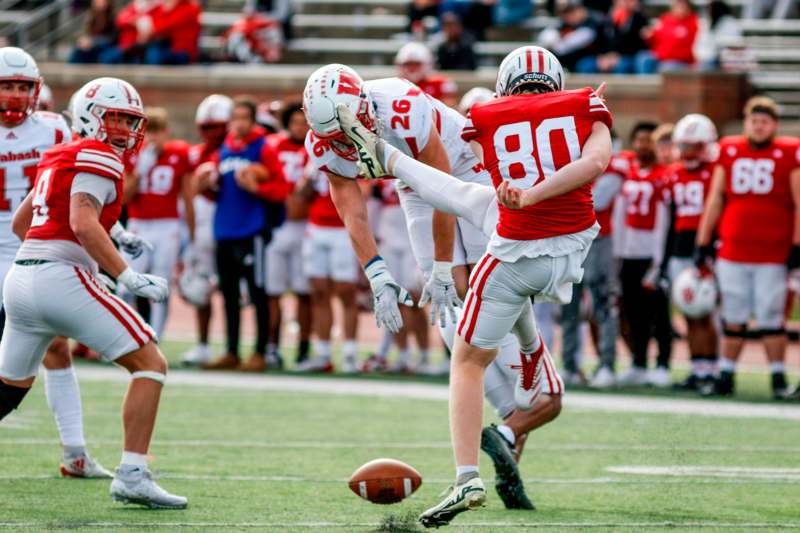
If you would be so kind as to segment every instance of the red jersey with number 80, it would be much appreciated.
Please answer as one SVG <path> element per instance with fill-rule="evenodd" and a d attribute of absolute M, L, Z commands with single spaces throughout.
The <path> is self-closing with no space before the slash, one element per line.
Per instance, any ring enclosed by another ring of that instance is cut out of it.
<path fill-rule="evenodd" d="M 134 171 L 139 177 L 138 191 L 127 205 L 129 219 L 174 219 L 179 217 L 178 208 L 178 201 L 184 177 L 191 169 L 189 154 L 190 147 L 186 142 L 178 140 L 166 142 L 162 152 L 157 156 L 147 154 L 148 147 L 143 148 L 138 157 L 134 159 Z M 155 161 L 143 162 L 147 157 L 155 158 Z"/>
<path fill-rule="evenodd" d="M 53 240 L 66 240 L 80 244 L 70 227 L 70 202 L 73 180 L 78 173 L 88 173 L 115 181 L 116 196 L 113 202 L 102 207 L 99 221 L 107 232 L 117 220 L 121 212 L 123 191 L 123 163 L 120 158 L 109 145 L 99 141 L 86 139 L 59 145 L 45 152 L 40 163 L 34 184 L 32 201 L 33 211 L 31 226 L 26 235 L 26 239 Z"/>
<path fill-rule="evenodd" d="M 787 260 L 792 243 L 794 205 L 792 199 L 790 181 L 790 173 L 800 166 L 799 140 L 792 138 L 777 138 L 769 146 L 759 149 L 754 149 L 743 135 L 723 138 L 720 142 L 720 155 L 718 163 L 724 170 L 726 175 L 725 206 L 719 226 L 719 235 L 722 243 L 718 256 L 728 260 L 752 263 L 783 263 Z"/>
<path fill-rule="evenodd" d="M 563 166 L 580 158 L 584 144 L 591 133 L 594 123 L 599 121 L 611 128 L 612 122 L 611 115 L 602 100 L 589 87 L 579 90 L 509 96 L 474 105 L 461 136 L 466 141 L 476 140 L 483 149 L 483 164 L 491 174 L 496 188 L 506 179 L 516 188 L 527 189 L 550 176 Z M 496 231 L 500 237 L 515 240 L 534 240 L 576 233 L 590 228 L 596 221 L 592 199 L 591 184 L 586 184 L 572 191 L 519 210 L 499 206 L 499 219 Z"/>

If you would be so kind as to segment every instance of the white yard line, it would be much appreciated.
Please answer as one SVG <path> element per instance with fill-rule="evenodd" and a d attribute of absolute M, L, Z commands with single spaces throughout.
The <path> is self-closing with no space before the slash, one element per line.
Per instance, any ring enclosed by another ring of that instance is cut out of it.
<path fill-rule="evenodd" d="M 670 466 L 615 466 L 607 467 L 606 470 L 613 473 L 624 474 L 660 476 L 715 478 L 753 479 L 795 481 L 800 481 L 800 468 L 745 467 L 713 466 L 674 465 Z"/>
<path fill-rule="evenodd" d="M 709 528 L 722 529 L 793 529 L 800 528 L 800 523 L 760 522 L 734 523 L 729 522 L 697 521 L 684 522 L 674 521 L 642 522 L 590 522 L 454 522 L 447 527 L 452 528 L 466 529 L 481 528 L 501 528 L 562 529 L 587 528 L 610 529 L 622 528 L 637 529 L 671 529 L 678 528 L 701 529 Z M 190 528 L 267 528 L 271 529 L 288 528 L 337 529 L 368 528 L 377 528 L 380 524 L 376 522 L 370 523 L 304 522 L 165 522 L 149 524 L 130 522 L 71 522 L 59 528 L 57 523 L 46 521 L 38 522 L 29 521 L 25 522 L 0 522 L 0 528 L 29 528 L 64 529 L 87 528 L 107 529 L 116 528 Z"/>
<path fill-rule="evenodd" d="M 296 376 L 251 375 L 174 370 L 170 373 L 167 385 L 186 385 L 278 392 L 296 392 L 392 398 L 405 398 L 429 400 L 448 400 L 447 385 L 368 380 L 307 378 Z M 568 392 L 563 399 L 567 408 L 588 411 L 655 413 L 738 418 L 764 418 L 800 421 L 800 406 L 792 405 L 759 404 L 743 402 L 662 398 L 581 392 Z M 79 366 L 78 371 L 81 381 L 106 382 L 125 382 L 129 380 L 127 372 L 117 368 L 102 366 Z"/>
<path fill-rule="evenodd" d="M 295 441 L 267 442 L 263 441 L 199 439 L 159 439 L 152 444 L 156 447 L 169 447 L 239 448 L 276 449 L 327 449 L 331 450 L 350 449 L 414 449 L 431 450 L 436 449 L 451 450 L 450 441 L 430 442 L 410 442 L 394 441 L 390 442 L 360 441 L 347 442 Z M 800 446 L 738 446 L 716 445 L 658 445 L 570 443 L 558 444 L 551 443 L 537 445 L 537 451 L 607 451 L 630 452 L 647 452 L 651 451 L 676 452 L 754 454 L 800 454 Z M 23 437 L 0 438 L 0 445 L 18 446 L 23 445 L 32 445 L 55 446 L 59 445 L 59 440 L 55 438 Z M 118 439 L 101 439 L 92 439 L 92 444 L 101 445 L 114 445 L 119 443 Z M 1 430 L 7 427 L 4 420 Z"/>

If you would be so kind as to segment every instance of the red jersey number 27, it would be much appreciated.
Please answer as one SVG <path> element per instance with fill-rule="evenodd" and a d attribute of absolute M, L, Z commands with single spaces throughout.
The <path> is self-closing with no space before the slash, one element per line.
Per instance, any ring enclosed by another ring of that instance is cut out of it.
<path fill-rule="evenodd" d="M 520 188 L 530 188 L 540 180 L 553 174 L 556 170 L 556 152 L 561 160 L 568 157 L 568 161 L 559 161 L 562 165 L 580 158 L 581 148 L 574 117 L 570 116 L 544 119 L 535 129 L 530 121 L 525 121 L 504 125 L 497 128 L 493 137 L 493 142 L 498 161 L 498 170 L 503 180 L 514 180 L 514 186 Z M 557 143 L 562 146 L 553 146 Z"/>
<path fill-rule="evenodd" d="M 52 173 L 52 169 L 46 169 L 41 175 L 36 183 L 32 199 L 33 214 L 31 223 L 31 227 L 41 226 L 47 222 L 49 213 L 49 209 L 46 202 L 50 188 Z"/>

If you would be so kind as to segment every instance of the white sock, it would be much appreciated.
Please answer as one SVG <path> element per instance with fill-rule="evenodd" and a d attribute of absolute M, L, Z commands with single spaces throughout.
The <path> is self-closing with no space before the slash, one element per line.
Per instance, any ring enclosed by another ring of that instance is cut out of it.
<path fill-rule="evenodd" d="M 770 365 L 770 369 L 771 373 L 775 374 L 776 373 L 784 373 L 785 371 L 785 367 L 783 362 L 777 361 L 779 362 L 771 362 Z"/>
<path fill-rule="evenodd" d="M 468 465 L 466 466 L 457 466 L 456 471 L 456 475 L 457 479 L 467 474 L 479 474 L 479 467 L 476 465 Z"/>
<path fill-rule="evenodd" d="M 356 360 L 358 351 L 357 341 L 353 339 L 348 339 L 343 343 L 342 350 L 344 358 L 348 360 Z"/>
<path fill-rule="evenodd" d="M 390 159 L 392 152 L 398 152 L 392 163 L 391 168 L 385 167 L 390 174 L 402 180 L 421 196 L 423 200 L 437 209 L 465 219 L 481 230 L 488 236 L 493 234 L 496 223 L 497 202 L 495 189 L 490 185 L 466 182 L 424 164 L 396 150 L 387 144 L 385 159 Z"/>
<path fill-rule="evenodd" d="M 147 466 L 147 455 L 134 452 L 123 451 L 120 463 L 121 465 L 138 466 Z"/>
<path fill-rule="evenodd" d="M 267 354 L 272 354 L 277 352 L 277 344 L 273 343 L 268 343 L 266 348 Z"/>
<path fill-rule="evenodd" d="M 731 373 L 734 373 L 736 369 L 736 360 L 727 358 L 722 356 L 719 361 L 719 370 Z"/>
<path fill-rule="evenodd" d="M 514 433 L 510 427 L 504 424 L 497 426 L 498 433 L 499 431 L 503 437 L 513 446 L 516 439 Z"/>
<path fill-rule="evenodd" d="M 430 358 L 429 354 L 429 350 L 420 350 L 419 355 L 419 360 L 421 365 L 427 365 L 429 362 Z"/>
<path fill-rule="evenodd" d="M 49 370 L 45 369 L 45 391 L 48 404 L 54 416 L 60 435 L 61 441 L 64 446 L 77 447 L 85 447 L 85 442 L 82 417 L 82 409 L 79 386 L 76 374 L 73 367 L 63 369 Z"/>
<path fill-rule="evenodd" d="M 410 359 L 410 352 L 407 350 L 400 350 L 398 353 L 398 358 L 399 362 L 404 363 L 408 363 Z"/>
<path fill-rule="evenodd" d="M 314 343 L 314 352 L 317 357 L 325 360 L 329 360 L 331 356 L 331 345 L 330 341 L 325 341 L 319 340 Z"/>
<path fill-rule="evenodd" d="M 516 335 L 520 345 L 520 349 L 523 353 L 530 354 L 534 354 L 542 345 L 542 341 L 538 331 L 537 324 L 532 305 L 525 305 L 522 310 L 517 320 L 512 328 L 512 332 Z"/>

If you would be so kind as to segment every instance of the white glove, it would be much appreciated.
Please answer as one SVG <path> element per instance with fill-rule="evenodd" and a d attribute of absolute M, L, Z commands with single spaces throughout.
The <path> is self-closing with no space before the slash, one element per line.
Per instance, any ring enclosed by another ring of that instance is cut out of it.
<path fill-rule="evenodd" d="M 112 293 L 116 291 L 117 284 L 113 279 L 106 275 L 101 273 L 98 273 L 94 276 L 97 281 L 99 281 L 103 287 L 107 290 Z"/>
<path fill-rule="evenodd" d="M 150 299 L 157 303 L 166 301 L 169 295 L 169 286 L 167 280 L 159 276 L 137 273 L 129 267 L 117 277 L 117 282 L 125 286 L 129 291 L 138 296 Z"/>
<path fill-rule="evenodd" d="M 117 223 L 112 226 L 110 233 L 111 238 L 120 246 L 120 248 L 134 259 L 139 257 L 145 249 L 152 252 L 153 248 L 151 244 L 140 236 L 123 228 L 121 224 Z"/>
<path fill-rule="evenodd" d="M 378 327 L 384 325 L 391 333 L 396 333 L 404 326 L 398 303 L 408 306 L 413 306 L 413 300 L 407 291 L 398 285 L 389 272 L 383 259 L 378 256 L 365 267 L 365 273 L 370 283 L 374 298 L 374 311 Z"/>
<path fill-rule="evenodd" d="M 452 274 L 452 262 L 434 261 L 433 270 L 431 275 L 424 286 L 418 307 L 422 308 L 430 300 L 431 308 L 430 314 L 431 324 L 435 326 L 437 315 L 441 328 L 446 327 L 446 317 L 448 313 L 452 323 L 456 323 L 456 307 L 460 307 L 464 304 L 457 295 Z"/>

